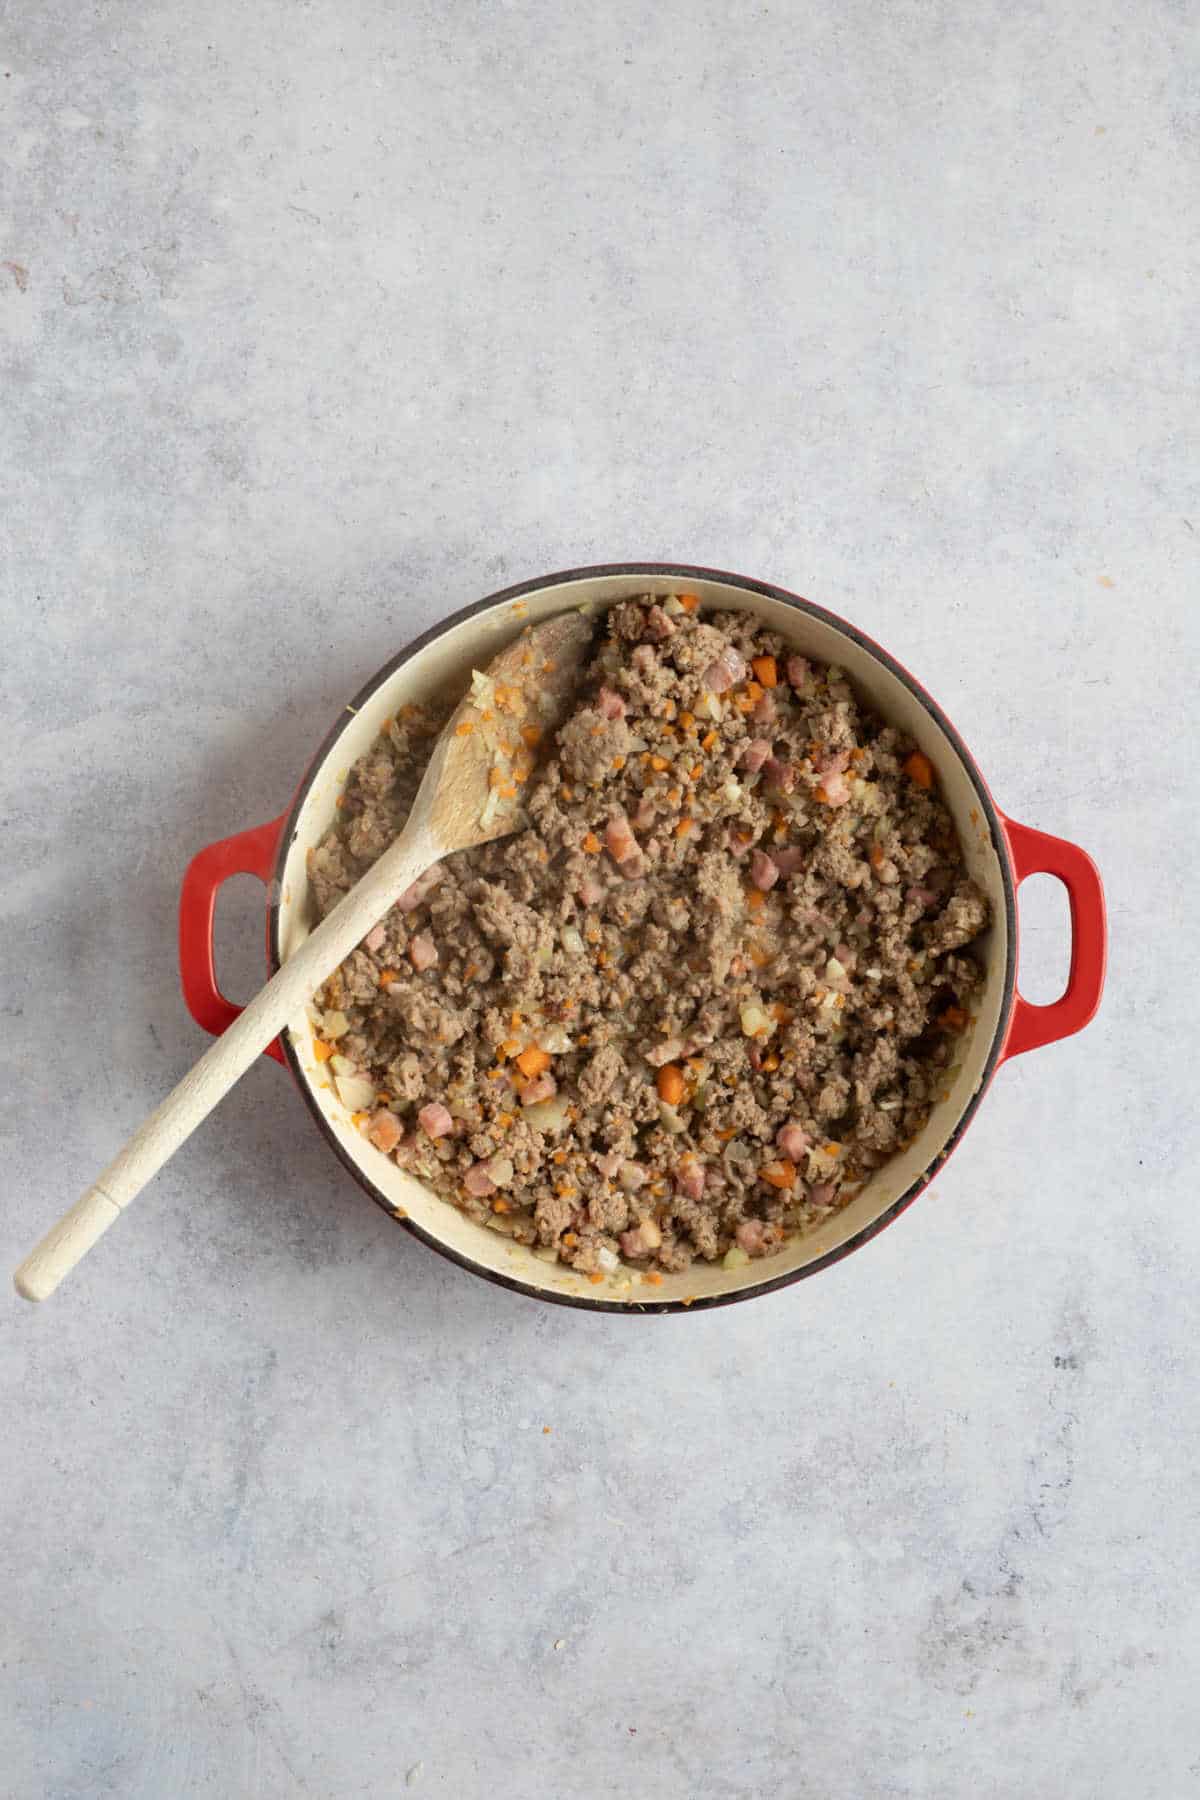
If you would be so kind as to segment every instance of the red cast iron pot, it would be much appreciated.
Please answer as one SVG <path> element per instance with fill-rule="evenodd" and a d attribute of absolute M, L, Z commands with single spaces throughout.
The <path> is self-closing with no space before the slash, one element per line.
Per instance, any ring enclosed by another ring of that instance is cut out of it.
<path fill-rule="evenodd" d="M 765 1293 L 826 1267 L 877 1234 L 916 1198 L 958 1143 L 1002 1061 L 1079 1031 L 1094 1016 L 1102 993 L 1106 953 L 1105 909 L 1099 872 L 1083 849 L 1001 815 L 967 747 L 937 704 L 895 659 L 847 622 L 778 587 L 721 572 L 679 565 L 625 564 L 575 570 L 518 585 L 461 610 L 414 641 L 364 686 L 331 729 L 282 816 L 211 845 L 194 857 L 183 882 L 180 923 L 181 973 L 186 1004 L 200 1026 L 219 1035 L 241 1010 L 220 995 L 213 966 L 212 927 L 217 890 L 233 873 L 254 873 L 267 884 L 267 965 L 272 974 L 308 931 L 305 855 L 333 823 L 336 796 L 348 769 L 402 704 L 446 688 L 462 690 L 471 668 L 483 665 L 523 624 L 584 603 L 602 606 L 636 594 L 694 590 L 704 605 L 751 610 L 804 654 L 842 666 L 877 712 L 907 731 L 931 759 L 962 839 L 969 869 L 991 897 L 994 920 L 984 944 L 986 976 L 981 1000 L 947 1090 L 917 1139 L 880 1169 L 840 1213 L 770 1257 L 734 1271 L 701 1263 L 654 1288 L 624 1268 L 601 1287 L 470 1221 L 376 1151 L 352 1126 L 313 1051 L 308 1020 L 300 1016 L 266 1053 L 289 1066 L 319 1127 L 341 1160 L 372 1197 L 426 1243 L 477 1274 L 538 1298 L 605 1311 L 699 1309 Z M 1050 1006 L 1032 1005 L 1017 993 L 1017 891 L 1024 878 L 1038 871 L 1056 876 L 1068 891 L 1071 928 L 1070 971 L 1064 995 Z"/>

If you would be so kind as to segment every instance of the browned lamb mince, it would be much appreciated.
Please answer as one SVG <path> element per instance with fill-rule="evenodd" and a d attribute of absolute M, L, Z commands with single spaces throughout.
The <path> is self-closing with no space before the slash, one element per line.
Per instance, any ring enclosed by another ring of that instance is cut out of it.
<path fill-rule="evenodd" d="M 620 603 L 604 616 L 571 713 L 527 782 L 528 830 L 448 859 L 407 893 L 320 991 L 317 1045 L 368 1138 L 470 1217 L 600 1279 L 623 1260 L 647 1273 L 723 1258 L 729 1267 L 766 1254 L 843 1206 L 871 1172 L 918 1133 L 943 1087 L 982 972 L 968 947 L 989 925 L 988 901 L 964 871 L 961 849 L 929 763 L 905 736 L 865 708 L 840 670 L 801 657 L 747 613 L 699 614 L 693 595 Z M 409 706 L 349 774 L 337 824 L 308 860 L 318 913 L 325 914 L 399 832 L 445 712 Z"/>

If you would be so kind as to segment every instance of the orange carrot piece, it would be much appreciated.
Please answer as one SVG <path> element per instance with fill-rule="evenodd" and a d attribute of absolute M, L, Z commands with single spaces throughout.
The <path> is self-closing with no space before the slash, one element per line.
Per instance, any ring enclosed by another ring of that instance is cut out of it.
<path fill-rule="evenodd" d="M 313 1047 L 315 1059 L 320 1063 L 328 1061 L 335 1052 L 333 1045 L 318 1039 L 313 1038 Z"/>
<path fill-rule="evenodd" d="M 588 854 L 594 855 L 599 853 L 601 849 L 601 842 L 594 832 L 588 831 L 583 839 L 581 847 Z"/>
<path fill-rule="evenodd" d="M 902 765 L 904 771 L 917 786 L 927 790 L 933 786 L 934 772 L 930 761 L 920 750 L 912 752 Z"/>
<path fill-rule="evenodd" d="M 796 1177 L 796 1166 L 788 1161 L 782 1161 L 763 1166 L 759 1171 L 760 1178 L 781 1191 L 789 1190 L 794 1186 Z"/>
<path fill-rule="evenodd" d="M 536 1046 L 530 1046 L 514 1059 L 526 1078 L 531 1079 L 548 1069 L 551 1064 L 551 1058 L 548 1053 Z"/>
<path fill-rule="evenodd" d="M 684 610 L 689 613 L 695 612 L 699 605 L 699 596 L 689 592 L 676 596 Z"/>
<path fill-rule="evenodd" d="M 763 688 L 768 689 L 776 687 L 778 683 L 778 677 L 776 659 L 769 654 L 752 659 L 751 665 L 759 682 Z"/>
<path fill-rule="evenodd" d="M 656 1088 L 660 1099 L 666 1104 L 676 1105 L 683 1099 L 685 1088 L 683 1072 L 676 1064 L 665 1064 L 658 1070 L 656 1078 Z"/>

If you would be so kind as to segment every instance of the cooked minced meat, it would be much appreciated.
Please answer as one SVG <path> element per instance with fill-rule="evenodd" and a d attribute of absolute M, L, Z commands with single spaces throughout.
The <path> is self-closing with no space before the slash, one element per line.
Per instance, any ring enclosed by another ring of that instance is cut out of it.
<path fill-rule="evenodd" d="M 603 618 L 570 715 L 527 782 L 528 830 L 448 859 L 411 888 L 319 993 L 318 1043 L 368 1138 L 466 1214 L 600 1278 L 622 1259 L 642 1269 L 684 1270 L 696 1256 L 736 1266 L 827 1217 L 922 1126 L 942 1089 L 982 971 L 966 948 L 989 924 L 988 902 L 965 872 L 959 843 L 926 756 L 862 704 L 841 671 L 801 657 L 747 613 L 700 615 L 694 595 L 619 603 Z M 399 832 L 446 711 L 409 706 L 349 773 L 336 826 L 308 859 L 317 912 L 327 912 Z"/>

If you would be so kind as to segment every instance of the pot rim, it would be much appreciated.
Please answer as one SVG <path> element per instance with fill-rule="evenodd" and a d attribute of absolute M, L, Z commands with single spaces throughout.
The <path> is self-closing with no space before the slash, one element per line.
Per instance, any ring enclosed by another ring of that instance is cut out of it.
<path fill-rule="evenodd" d="M 281 965 L 282 877 L 302 808 L 314 782 L 353 716 L 388 679 L 445 633 L 472 618 L 543 589 L 582 580 L 646 575 L 647 579 L 712 580 L 779 601 L 832 627 L 871 655 L 908 690 L 944 733 L 974 787 L 1000 867 L 1006 917 L 1006 955 L 1000 1011 L 979 1081 L 949 1137 L 928 1166 L 891 1205 L 848 1240 L 805 1266 L 727 1293 L 686 1299 L 621 1301 L 550 1292 L 472 1260 L 408 1217 L 397 1214 L 330 1126 L 311 1091 L 289 1031 L 280 1034 L 285 1061 L 310 1113 L 339 1161 L 383 1211 L 437 1253 L 467 1271 L 494 1284 L 542 1302 L 601 1313 L 630 1315 L 700 1312 L 745 1301 L 785 1288 L 830 1267 L 875 1238 L 917 1199 L 951 1155 L 974 1118 L 1000 1064 L 1012 1017 L 1016 986 L 1017 935 L 1016 884 L 1004 822 L 974 757 L 947 715 L 919 681 L 872 637 L 841 617 L 787 589 L 735 573 L 686 563 L 640 561 L 576 567 L 513 584 L 460 608 L 415 637 L 365 683 L 341 712 L 309 763 L 282 820 L 267 908 L 268 966 L 273 975 Z"/>

